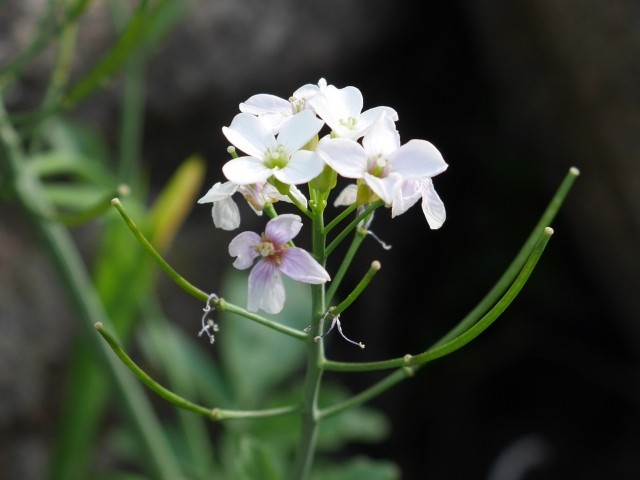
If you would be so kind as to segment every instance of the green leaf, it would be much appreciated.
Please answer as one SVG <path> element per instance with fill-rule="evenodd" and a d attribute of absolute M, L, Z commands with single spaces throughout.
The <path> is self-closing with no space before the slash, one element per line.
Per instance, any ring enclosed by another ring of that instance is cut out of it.
<path fill-rule="evenodd" d="M 318 465 L 311 475 L 311 480 L 398 480 L 402 477 L 398 466 L 392 462 L 384 460 L 375 460 L 365 457 L 356 457 L 343 464 L 338 465 L 324 466 Z"/>
<path fill-rule="evenodd" d="M 265 397 L 295 372 L 301 370 L 305 364 L 305 347 L 303 343 L 257 324 L 245 318 L 236 316 L 223 311 L 219 314 L 218 321 L 221 330 L 217 335 L 218 342 L 224 367 L 229 373 L 229 378 L 236 396 L 239 408 L 250 408 L 261 407 Z M 310 322 L 310 309 L 311 303 L 309 286 L 298 282 L 289 281 L 285 277 L 285 286 L 287 294 L 285 306 L 282 312 L 276 316 L 264 316 L 295 328 L 304 329 Z M 248 271 L 229 270 L 222 281 L 222 296 L 235 304 L 246 305 Z"/>
<path fill-rule="evenodd" d="M 205 160 L 200 156 L 195 155 L 186 159 L 180 166 L 157 198 L 149 214 L 149 220 L 153 234 L 150 240 L 156 249 L 161 253 L 165 252 L 182 224 L 195 205 L 196 196 L 199 191 L 204 179 L 205 169 Z"/>
<path fill-rule="evenodd" d="M 77 156 L 84 157 L 87 161 L 94 162 L 106 167 L 109 157 L 109 150 L 106 146 L 104 140 L 99 131 L 77 122 L 60 116 L 55 116 L 47 119 L 41 126 L 41 137 L 48 150 L 73 154 Z"/>
<path fill-rule="evenodd" d="M 85 184 L 60 183 L 46 185 L 43 189 L 50 201 L 58 208 L 71 211 L 80 211 L 89 209 L 99 203 L 105 202 L 103 201 L 115 192 L 112 190 L 101 188 Z"/>
<path fill-rule="evenodd" d="M 339 414 L 328 418 L 321 423 L 318 439 L 318 449 L 325 451 L 336 451 L 341 449 L 351 442 L 374 443 L 384 440 L 390 432 L 390 425 L 385 415 L 369 407 L 361 406 L 343 412 Z M 324 382 L 319 401 L 321 405 L 333 404 L 349 398 L 350 393 L 337 385 Z"/>
<path fill-rule="evenodd" d="M 225 455 L 226 463 L 226 478 L 234 479 L 253 480 L 281 480 L 283 477 L 283 463 L 279 457 L 278 452 L 261 441 L 250 435 L 242 435 L 236 438 L 232 438 L 226 447 L 228 450 Z"/>

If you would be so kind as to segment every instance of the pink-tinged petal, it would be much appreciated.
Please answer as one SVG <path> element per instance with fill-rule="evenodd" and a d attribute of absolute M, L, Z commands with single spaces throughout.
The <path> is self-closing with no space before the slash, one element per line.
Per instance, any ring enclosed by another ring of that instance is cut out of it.
<path fill-rule="evenodd" d="M 279 313 L 282 309 L 284 305 L 286 295 L 284 285 L 280 274 L 276 266 L 270 262 L 261 259 L 252 270 L 249 276 L 248 283 L 248 301 L 247 310 L 256 312 L 259 308 L 268 313 L 273 314 Z"/>
<path fill-rule="evenodd" d="M 231 241 L 228 248 L 230 256 L 237 257 L 233 264 L 234 267 L 241 270 L 248 268 L 252 265 L 254 259 L 259 256 L 254 247 L 261 241 L 261 237 L 257 233 L 247 231 L 239 234 Z"/>
<path fill-rule="evenodd" d="M 392 173 L 383 178 L 376 177 L 368 173 L 365 173 L 364 178 L 366 183 L 376 195 L 377 195 L 384 201 L 386 205 L 391 205 L 398 191 L 401 187 L 402 181 L 402 176 Z"/>
<path fill-rule="evenodd" d="M 284 146 L 285 150 L 291 154 L 299 150 L 303 147 L 319 132 L 323 125 L 322 121 L 316 117 L 313 111 L 306 109 L 295 115 L 282 124 L 277 140 L 278 144 Z"/>
<path fill-rule="evenodd" d="M 244 156 L 229 160 L 222 168 L 223 173 L 230 181 L 239 185 L 245 185 L 255 183 L 260 183 L 265 182 L 272 174 L 272 170 L 264 165 L 260 159 L 248 156 Z"/>
<path fill-rule="evenodd" d="M 421 192 L 422 190 L 422 209 L 426 219 L 431 229 L 439 229 L 443 224 L 446 219 L 446 212 L 444 204 L 436 192 L 431 179 L 427 179 L 422 185 Z"/>
<path fill-rule="evenodd" d="M 299 150 L 292 155 L 286 166 L 281 169 L 275 169 L 273 173 L 277 179 L 286 184 L 292 185 L 306 183 L 318 176 L 322 171 L 324 167 L 324 162 L 321 156 L 315 152 L 304 150 Z"/>
<path fill-rule="evenodd" d="M 330 276 L 322 266 L 306 251 L 297 247 L 291 247 L 284 252 L 280 266 L 280 271 L 293 279 L 304 283 L 313 284 L 321 284 L 330 281 Z"/>
<path fill-rule="evenodd" d="M 324 162 L 333 168 L 340 175 L 347 178 L 362 178 L 363 174 L 367 171 L 367 154 L 361 145 L 353 140 L 345 138 L 335 138 L 325 137 L 318 143 L 317 153 L 323 158 Z"/>
<path fill-rule="evenodd" d="M 287 116 L 292 116 L 292 108 L 289 101 L 271 94 L 258 94 L 251 97 L 247 100 L 239 105 L 240 111 L 246 113 L 258 116 L 269 113 L 278 113 Z"/>
<path fill-rule="evenodd" d="M 235 147 L 249 155 L 255 157 L 262 159 L 265 151 L 269 148 L 275 149 L 277 146 L 274 136 L 269 126 L 262 122 L 256 116 L 246 113 L 239 113 L 234 118 L 230 126 L 222 128 L 223 133 L 226 137 Z"/>
<path fill-rule="evenodd" d="M 197 203 L 201 204 L 206 203 L 221 201 L 227 198 L 232 196 L 238 188 L 238 186 L 232 182 L 228 181 L 223 183 L 218 182 L 212 186 L 209 190 L 203 197 L 199 199 Z"/>
<path fill-rule="evenodd" d="M 265 237 L 274 244 L 274 246 L 279 247 L 284 245 L 298 235 L 302 227 L 301 217 L 294 214 L 282 214 L 270 220 L 265 227 Z"/>
<path fill-rule="evenodd" d="M 445 171 L 448 166 L 440 153 L 434 145 L 424 140 L 411 140 L 394 152 L 388 155 L 387 159 L 391 162 L 393 171 L 399 173 L 404 179 L 433 177 Z"/>
<path fill-rule="evenodd" d="M 392 118 L 383 113 L 382 117 L 375 123 L 371 127 L 367 132 L 362 141 L 363 146 L 369 157 L 377 155 L 387 155 L 397 150 L 400 146 L 400 137 Z"/>
<path fill-rule="evenodd" d="M 228 197 L 222 200 L 213 202 L 212 213 L 213 222 L 216 227 L 228 231 L 237 229 L 240 224 L 240 215 L 238 207 L 231 197 Z"/>

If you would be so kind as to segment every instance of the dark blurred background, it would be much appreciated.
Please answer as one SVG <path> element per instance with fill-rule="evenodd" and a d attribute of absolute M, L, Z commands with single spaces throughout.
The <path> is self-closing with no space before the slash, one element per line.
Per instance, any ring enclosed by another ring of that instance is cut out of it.
<path fill-rule="evenodd" d="M 353 445 L 344 456 L 362 452 L 399 463 L 405 479 L 640 479 L 640 251 L 640 76 L 640 3 L 630 0 L 510 1 L 506 0 L 429 2 L 367 0 L 318 2 L 226 0 L 198 3 L 161 46 L 150 65 L 144 151 L 153 186 L 160 188 L 183 159 L 197 151 L 209 160 L 206 188 L 222 178 L 219 168 L 227 157 L 221 127 L 230 123 L 239 102 L 258 92 L 287 97 L 298 87 L 324 77 L 331 85 L 360 87 L 367 108 L 383 104 L 398 110 L 401 139 L 428 139 L 440 149 L 450 169 L 433 180 L 449 215 L 441 230 L 430 231 L 418 206 L 392 221 L 387 211 L 378 213 L 372 229 L 394 248 L 387 252 L 368 239 L 358 257 L 364 266 L 379 258 L 383 268 L 342 325 L 350 336 L 368 344 L 364 352 L 338 340 L 329 345 L 328 356 L 346 360 L 369 360 L 420 352 L 455 324 L 488 291 L 516 253 L 571 166 L 582 172 L 553 226 L 555 233 L 528 285 L 499 321 L 468 347 L 421 370 L 417 376 L 371 402 L 391 417 L 391 439 L 379 446 Z M 75 321 L 57 287 L 54 273 L 23 222 L 3 207 L 0 228 L 0 293 L 3 330 L 0 340 L 0 431 L 4 463 L 11 457 L 45 461 L 53 430 L 51 415 L 61 400 L 56 386 L 64 375 Z M 176 267 L 198 285 L 216 287 L 215 266 L 225 262 L 217 240 L 232 238 L 213 228 L 208 206 L 198 205 L 169 254 Z M 118 83 L 80 107 L 76 116 L 102 129 L 107 140 L 115 140 Z M 19 29 L 33 28 L 38 2 L 7 1 L 0 9 L 6 60 L 8 42 L 20 43 Z M 98 2 L 84 26 L 86 62 L 109 41 L 108 17 Z M 22 89 L 11 100 L 14 107 L 27 106 L 47 67 L 46 59 L 31 69 Z M 169 315 L 181 316 L 185 296 L 167 283 L 165 287 Z M 356 392 L 370 384 L 376 376 L 333 376 Z M 358 269 L 344 284 L 359 280 Z"/>

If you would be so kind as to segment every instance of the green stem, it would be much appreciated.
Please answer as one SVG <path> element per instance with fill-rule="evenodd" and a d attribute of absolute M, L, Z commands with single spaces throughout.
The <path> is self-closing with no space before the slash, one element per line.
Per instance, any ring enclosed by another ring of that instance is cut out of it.
<path fill-rule="evenodd" d="M 321 420 L 334 416 L 347 410 L 365 403 L 381 394 L 403 380 L 413 376 L 414 372 L 413 368 L 407 367 L 395 371 L 365 390 L 351 397 L 344 401 L 323 409 L 319 410 L 319 416 Z"/>
<path fill-rule="evenodd" d="M 307 342 L 307 359 L 306 372 L 302 395 L 300 412 L 302 425 L 291 478 L 295 480 L 304 480 L 309 477 L 315 454 L 319 424 L 318 396 L 323 372 L 322 363 L 324 356 L 323 339 L 313 340 L 321 335 L 320 331 L 322 319 L 325 313 L 325 292 L 324 285 L 311 285 L 312 299 L 312 319 Z M 323 208 L 318 202 L 318 209 L 314 210 L 312 238 L 312 246 L 313 254 L 320 264 L 324 266 L 326 261 Z"/>
<path fill-rule="evenodd" d="M 478 321 L 507 289 L 521 270 L 535 245 L 546 227 L 551 225 L 579 173 L 577 168 L 571 167 L 560 186 L 555 193 L 540 219 L 514 259 L 497 282 L 481 301 L 452 329 L 435 343 L 434 347 L 445 343 L 458 336 Z"/>
<path fill-rule="evenodd" d="M 305 215 L 310 218 L 312 218 L 312 215 L 310 211 L 292 194 L 290 190 L 287 192 L 287 196 L 296 207 Z"/>
<path fill-rule="evenodd" d="M 461 348 L 479 335 L 498 319 L 523 288 L 540 258 L 553 232 L 551 228 L 547 227 L 539 238 L 524 266 L 511 286 L 499 301 L 473 326 L 455 338 L 445 343 L 430 348 L 424 352 L 414 356 L 410 355 L 383 361 L 371 362 L 340 362 L 325 360 L 323 367 L 327 370 L 347 372 L 369 371 L 412 366 L 420 366 L 447 355 Z"/>
<path fill-rule="evenodd" d="M 348 249 L 338 270 L 333 277 L 326 294 L 326 300 L 328 304 L 332 303 L 334 296 L 355 256 L 356 253 L 363 241 L 367 237 L 367 232 L 363 229 L 357 227 L 352 242 Z"/>
<path fill-rule="evenodd" d="M 131 359 L 122 348 L 113 335 L 105 329 L 102 323 L 98 322 L 95 327 L 113 351 L 126 367 L 141 381 L 150 389 L 168 402 L 178 407 L 206 417 L 213 421 L 218 421 L 226 419 L 261 418 L 283 415 L 292 413 L 297 410 L 297 406 L 288 406 L 270 409 L 245 411 L 227 410 L 216 408 L 209 408 L 199 405 L 187 400 L 164 387 L 154 380 Z"/>
<path fill-rule="evenodd" d="M 279 323 L 267 319 L 228 302 L 223 299 L 217 297 L 209 300 L 210 295 L 196 287 L 175 271 L 156 249 L 152 245 L 133 221 L 126 212 L 121 202 L 117 199 L 113 199 L 111 203 L 119 212 L 129 228 L 148 253 L 154 258 L 169 277 L 173 281 L 186 292 L 196 298 L 204 302 L 210 301 L 210 304 L 218 310 L 225 310 L 239 315 L 297 339 L 304 340 L 308 338 L 308 334 Z"/>
<path fill-rule="evenodd" d="M 10 175 L 14 192 L 20 204 L 47 246 L 63 280 L 79 312 L 85 327 L 100 322 L 105 324 L 109 321 L 103 307 L 97 296 L 86 268 L 69 234 L 62 226 L 45 219 L 52 211 L 37 179 L 29 174 L 29 170 L 25 168 L 17 134 L 9 122 L 3 103 L 0 97 L 0 153 Z M 122 404 L 127 409 L 132 424 L 136 429 L 157 478 L 168 479 L 178 478 L 181 476 L 178 464 L 169 446 L 163 431 L 145 394 L 103 343 L 98 341 L 95 335 L 88 335 L 94 345 L 123 400 Z"/>
<path fill-rule="evenodd" d="M 119 145 L 118 166 L 119 180 L 133 186 L 138 187 L 139 161 L 144 117 L 143 113 L 145 100 L 144 79 L 146 53 L 143 49 L 134 52 L 125 62 L 123 72 L 123 92 L 121 118 L 119 137 Z M 123 32 L 130 15 L 122 0 L 111 0 L 110 4 L 114 22 L 119 33 Z"/>
<path fill-rule="evenodd" d="M 324 229 L 324 234 L 326 235 L 357 208 L 357 203 L 353 203 L 346 208 L 331 221 Z"/>
<path fill-rule="evenodd" d="M 326 247 L 326 256 L 330 255 L 332 252 L 353 229 L 356 228 L 361 221 L 366 218 L 375 210 L 380 207 L 384 205 L 384 201 L 380 200 L 367 206 L 367 208 L 345 227 L 345 229 L 338 234 L 334 240 Z"/>
<path fill-rule="evenodd" d="M 335 316 L 339 315 L 355 301 L 369 284 L 375 275 L 381 268 L 379 261 L 376 260 L 372 262 L 368 271 L 351 293 L 338 305 L 329 309 L 330 313 Z"/>

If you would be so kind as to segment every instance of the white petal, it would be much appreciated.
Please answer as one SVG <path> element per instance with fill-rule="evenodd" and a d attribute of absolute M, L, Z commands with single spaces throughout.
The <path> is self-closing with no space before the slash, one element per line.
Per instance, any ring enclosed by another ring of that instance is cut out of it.
<path fill-rule="evenodd" d="M 246 156 L 236 158 L 228 161 L 222 168 L 223 173 L 230 181 L 239 185 L 245 185 L 253 183 L 259 183 L 264 182 L 272 175 L 272 169 L 266 167 L 261 160 L 254 157 Z"/>
<path fill-rule="evenodd" d="M 368 173 L 365 173 L 364 180 L 374 193 L 380 197 L 384 201 L 386 205 L 391 205 L 398 191 L 401 187 L 402 181 L 402 176 L 392 173 L 383 178 L 376 177 Z"/>
<path fill-rule="evenodd" d="M 315 116 L 314 112 L 310 110 L 303 110 L 286 121 L 281 127 L 277 140 L 278 144 L 284 146 L 285 150 L 291 154 L 297 151 L 303 147 L 319 132 L 323 125 L 323 122 Z"/>
<path fill-rule="evenodd" d="M 231 241 L 228 248 L 230 256 L 237 257 L 233 264 L 234 267 L 241 270 L 245 269 L 252 265 L 254 259 L 259 255 L 254 248 L 256 244 L 260 242 L 262 238 L 256 233 L 247 231 L 239 234 Z"/>
<path fill-rule="evenodd" d="M 229 231 L 237 229 L 240 224 L 240 215 L 238 207 L 231 197 L 228 197 L 222 200 L 213 202 L 212 213 L 213 221 L 216 227 Z"/>
<path fill-rule="evenodd" d="M 434 145 L 424 140 L 411 140 L 394 152 L 387 156 L 392 165 L 392 170 L 402 175 L 404 179 L 417 178 L 423 178 L 432 177 L 445 171 L 448 166 L 440 153 Z"/>
<path fill-rule="evenodd" d="M 358 188 L 356 184 L 350 184 L 345 187 L 340 193 L 337 197 L 334 202 L 334 206 L 347 206 L 351 205 L 356 202 Z"/>
<path fill-rule="evenodd" d="M 275 149 L 277 145 L 273 134 L 269 126 L 253 115 L 246 113 L 239 113 L 234 118 L 230 126 L 222 128 L 223 133 L 230 142 L 240 150 L 251 156 L 259 158 L 263 158 L 265 151 L 269 148 Z"/>
<path fill-rule="evenodd" d="M 300 231 L 302 227 L 301 217 L 294 214 L 282 214 L 270 220 L 267 224 L 265 230 L 265 237 L 277 247 L 284 245 L 295 237 Z"/>
<path fill-rule="evenodd" d="M 401 188 L 397 192 L 393 202 L 391 216 L 394 217 L 400 215 L 405 212 L 415 204 L 421 197 L 421 190 L 420 192 L 421 181 L 416 179 L 404 180 Z"/>
<path fill-rule="evenodd" d="M 268 313 L 273 314 L 279 313 L 282 309 L 284 305 L 286 295 L 281 276 L 276 266 L 270 262 L 261 259 L 252 270 L 249 276 L 248 283 L 248 301 L 247 310 L 254 311 L 261 309 Z"/>
<path fill-rule="evenodd" d="M 375 123 L 371 127 L 362 140 L 362 145 L 370 158 L 375 155 L 387 155 L 397 150 L 400 146 L 400 135 L 396 129 L 396 125 L 391 117 L 383 114 L 381 118 Z"/>
<path fill-rule="evenodd" d="M 243 112 L 258 116 L 267 113 L 278 113 L 287 116 L 292 116 L 292 108 L 289 101 L 271 94 L 258 94 L 251 97 L 247 100 L 239 105 L 241 113 Z"/>
<path fill-rule="evenodd" d="M 282 256 L 282 261 L 280 265 L 280 271 L 293 279 L 304 283 L 313 284 L 319 284 L 324 283 L 330 280 L 330 276 L 322 266 L 306 251 L 297 247 L 291 247 L 284 252 Z"/>
<path fill-rule="evenodd" d="M 199 199 L 197 203 L 201 204 L 220 201 L 231 196 L 236 192 L 238 186 L 232 182 L 228 181 L 223 183 L 218 182 L 212 186 L 209 190 L 203 197 Z"/>
<path fill-rule="evenodd" d="M 332 167 L 340 175 L 347 178 L 362 178 L 363 174 L 367 171 L 367 156 L 365 151 L 361 145 L 355 141 L 345 138 L 335 138 L 325 137 L 319 143 L 316 151 L 321 155 L 325 163 Z"/>
<path fill-rule="evenodd" d="M 291 185 L 290 192 L 293 197 L 301 204 L 306 208 L 308 204 L 308 202 L 306 198 L 302 192 L 294 185 Z M 281 196 L 281 200 L 286 201 L 290 203 L 291 199 L 290 198 L 285 196 Z"/>
<path fill-rule="evenodd" d="M 385 106 L 380 106 L 369 109 L 361 114 L 360 118 L 360 122 L 363 127 L 368 127 L 374 124 L 384 115 L 388 117 L 394 121 L 398 121 L 398 114 L 393 108 Z"/>
<path fill-rule="evenodd" d="M 351 118 L 358 119 L 362 110 L 363 100 L 360 90 L 354 87 L 346 87 L 342 89 L 338 89 L 332 85 L 329 85 L 318 94 L 311 98 L 309 102 L 319 116 L 334 130 L 338 132 L 345 130 L 344 126 L 339 121 Z"/>
<path fill-rule="evenodd" d="M 317 85 L 313 84 L 307 84 L 301 87 L 294 92 L 293 96 L 297 99 L 306 99 L 307 101 L 318 93 L 326 88 L 327 84 L 326 80 L 323 78 L 321 78 Z"/>
<path fill-rule="evenodd" d="M 425 216 L 431 229 L 439 229 L 443 224 L 446 219 L 446 212 L 444 204 L 436 192 L 433 183 L 429 178 L 427 181 L 423 183 L 422 192 L 422 209 Z"/>
<path fill-rule="evenodd" d="M 324 162 L 321 156 L 315 152 L 304 150 L 299 150 L 292 155 L 286 166 L 281 169 L 275 169 L 273 173 L 276 178 L 286 184 L 292 185 L 304 183 L 308 182 L 319 175 L 322 171 L 324 167 Z"/>

